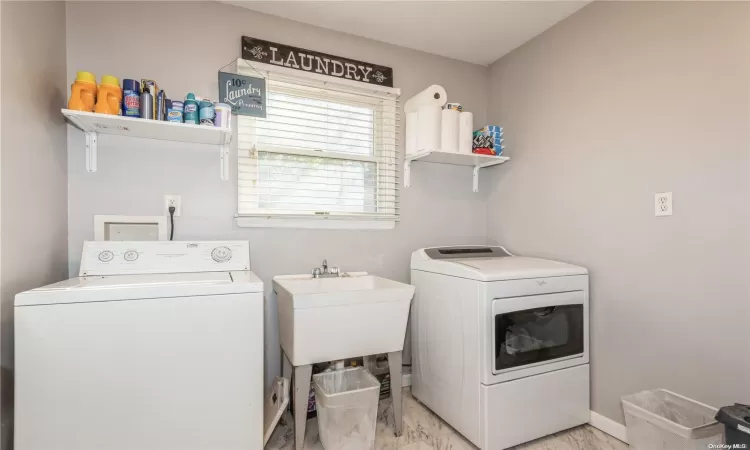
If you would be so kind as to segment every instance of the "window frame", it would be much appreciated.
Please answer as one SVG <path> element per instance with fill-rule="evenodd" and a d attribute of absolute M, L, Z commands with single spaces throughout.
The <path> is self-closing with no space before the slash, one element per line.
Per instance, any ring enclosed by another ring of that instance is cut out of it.
<path fill-rule="evenodd" d="M 237 195 L 235 204 L 237 209 L 235 216 L 237 225 L 241 227 L 259 228 L 346 229 L 369 230 L 392 229 L 399 220 L 398 203 L 399 191 L 398 178 L 394 178 L 393 185 L 388 187 L 395 195 L 391 205 L 392 214 L 363 213 L 349 212 L 341 213 L 332 211 L 326 214 L 264 213 L 240 213 L 239 208 L 240 188 L 239 172 L 235 181 Z M 401 93 L 400 89 L 367 84 L 359 82 L 331 77 L 253 61 L 251 66 L 239 57 L 236 64 L 237 73 L 250 76 L 281 77 L 284 81 L 315 89 L 331 89 L 340 91 L 344 94 L 376 96 L 394 103 L 394 155 L 396 167 L 395 173 L 399 173 L 398 166 L 403 163 L 400 158 L 400 145 L 398 131 L 400 122 L 399 115 L 398 98 Z M 378 163 L 379 155 L 364 155 L 352 153 L 298 149 L 289 149 L 282 147 L 265 146 L 261 151 L 270 153 L 291 154 Z M 239 118 L 232 135 L 237 136 L 239 132 Z M 238 138 L 238 151 L 236 160 L 239 169 L 240 156 Z M 377 186 L 380 191 L 382 183 L 392 182 L 378 180 Z M 375 134 L 380 133 L 376 127 Z M 376 141 L 376 153 L 378 145 Z"/>

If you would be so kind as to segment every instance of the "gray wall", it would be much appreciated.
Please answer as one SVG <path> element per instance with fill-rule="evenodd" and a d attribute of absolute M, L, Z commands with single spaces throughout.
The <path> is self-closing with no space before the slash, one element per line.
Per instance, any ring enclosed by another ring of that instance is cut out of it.
<path fill-rule="evenodd" d="M 619 396 L 649 388 L 664 387 L 719 407 L 734 401 L 750 402 L 750 339 L 746 331 L 750 313 L 748 196 L 750 184 L 750 3 L 693 2 L 595 2 L 492 65 L 489 122 L 504 125 L 511 163 L 493 172 L 492 192 L 488 204 L 488 235 L 491 241 L 504 244 L 517 253 L 558 259 L 586 266 L 591 270 L 592 409 L 622 422 Z M 674 192 L 674 216 L 654 218 L 654 192 Z"/>
<path fill-rule="evenodd" d="M 271 293 L 271 277 L 278 274 L 305 273 L 324 259 L 347 270 L 362 270 L 407 282 L 410 252 L 423 246 L 485 242 L 486 200 L 489 184 L 484 182 L 478 195 L 471 192 L 471 169 L 437 165 L 413 164 L 411 188 L 401 190 L 401 221 L 393 231 L 365 231 L 258 229 L 237 228 L 233 216 L 236 211 L 236 148 L 232 149 L 231 180 L 220 181 L 217 148 L 109 137 L 99 139 L 99 172 L 85 173 L 83 133 L 69 127 L 69 252 L 71 276 L 78 271 L 82 241 L 93 238 L 93 215 L 98 214 L 157 215 L 163 213 L 163 194 L 182 194 L 183 215 L 177 220 L 176 239 L 245 239 L 250 241 L 252 269 L 266 282 L 266 380 L 280 372 L 280 361 L 275 298 Z M 394 67 L 395 86 L 401 88 L 403 100 L 432 84 L 444 85 L 451 101 L 461 102 L 467 110 L 474 112 L 476 123 L 484 123 L 489 69 L 257 13 L 237 7 L 215 3 L 175 2 L 148 4 L 149 15 L 134 21 L 117 19 L 134 16 L 134 3 L 67 3 L 67 70 L 70 83 L 79 69 L 93 72 L 98 76 L 112 74 L 121 78 L 153 78 L 171 97 L 178 98 L 190 91 L 217 98 L 217 70 L 239 56 L 241 35 L 248 35 Z M 192 39 L 186 39 L 185 29 L 193 29 Z M 95 36 L 117 36 L 105 41 Z"/>
<path fill-rule="evenodd" d="M 2 32 L 1 47 L 2 85 L 2 128 L 0 160 L 0 309 L 2 318 L 0 332 L 2 358 L 2 420 L 3 432 L 2 443 L 5 448 L 12 423 L 13 312 L 13 301 L 16 293 L 67 278 L 67 165 L 66 128 L 60 112 L 67 100 L 65 41 L 65 5 L 60 2 L 5 2 L 1 3 Z"/>

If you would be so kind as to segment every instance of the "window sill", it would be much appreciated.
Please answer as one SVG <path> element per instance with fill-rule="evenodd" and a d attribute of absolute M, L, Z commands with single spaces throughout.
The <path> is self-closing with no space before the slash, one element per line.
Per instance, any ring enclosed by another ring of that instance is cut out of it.
<path fill-rule="evenodd" d="M 394 229 L 396 220 L 345 218 L 324 218 L 274 217 L 236 217 L 237 227 L 248 228 L 277 228 L 300 229 L 325 229 L 348 230 L 381 230 Z"/>

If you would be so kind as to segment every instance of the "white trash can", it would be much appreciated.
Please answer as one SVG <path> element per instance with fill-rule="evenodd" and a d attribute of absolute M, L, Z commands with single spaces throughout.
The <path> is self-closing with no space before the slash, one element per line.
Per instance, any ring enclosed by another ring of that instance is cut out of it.
<path fill-rule="evenodd" d="M 656 389 L 621 397 L 625 416 L 628 441 L 631 449 L 642 450 L 706 450 L 712 444 L 724 444 L 723 426 L 713 418 L 719 410 L 664 389 Z"/>
<path fill-rule="evenodd" d="M 374 448 L 380 384 L 375 377 L 362 367 L 321 373 L 313 376 L 320 439 L 326 450 L 370 450 Z"/>

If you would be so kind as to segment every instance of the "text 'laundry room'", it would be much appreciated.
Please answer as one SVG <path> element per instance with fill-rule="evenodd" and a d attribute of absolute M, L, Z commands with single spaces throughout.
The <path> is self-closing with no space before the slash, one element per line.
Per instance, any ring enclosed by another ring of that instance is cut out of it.
<path fill-rule="evenodd" d="M 482 0 L 362 1 L 353 0 L 0 1 L 0 450 L 688 450 L 750 448 L 750 300 L 750 217 L 742 206 L 750 194 L 750 2 L 713 1 Z"/>

